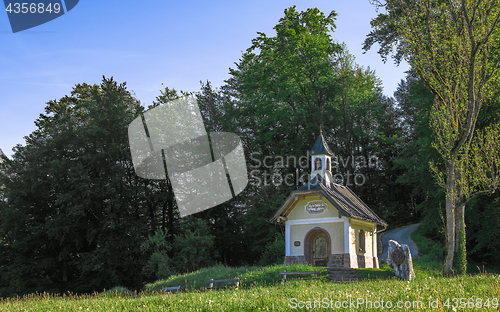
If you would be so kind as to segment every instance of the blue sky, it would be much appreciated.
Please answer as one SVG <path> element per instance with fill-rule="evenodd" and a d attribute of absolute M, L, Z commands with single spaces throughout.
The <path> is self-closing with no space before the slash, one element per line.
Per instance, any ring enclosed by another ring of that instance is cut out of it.
<path fill-rule="evenodd" d="M 370 20 L 378 14 L 368 0 L 336 1 L 288 1 L 284 0 L 260 1 L 99 1 L 80 0 L 79 4 L 68 13 L 50 22 L 22 32 L 12 33 L 6 12 L 0 13 L 0 147 L 8 156 L 12 156 L 12 148 L 17 144 L 24 144 L 23 137 L 35 130 L 34 120 L 42 113 L 47 101 L 60 98 L 70 93 L 75 84 L 84 82 L 90 84 L 100 83 L 103 75 L 107 77 L 113 76 L 118 83 L 126 81 L 128 87 L 146 107 L 159 95 L 163 85 L 179 90 L 196 91 L 200 89 L 200 81 L 209 81 L 216 87 L 223 85 L 223 81 L 229 78 L 228 71 L 251 44 L 251 40 L 257 36 L 256 32 L 263 32 L 270 36 L 274 35 L 273 28 L 282 16 L 285 8 L 296 4 L 299 11 L 315 6 L 327 14 L 333 10 L 338 13 L 337 29 L 332 35 L 335 40 L 346 43 L 350 53 L 355 55 L 357 64 L 374 69 L 383 82 L 385 94 L 391 96 L 408 68 L 406 64 L 395 66 L 390 59 L 385 65 L 377 53 L 377 45 L 364 55 L 361 46 L 370 29 Z"/>

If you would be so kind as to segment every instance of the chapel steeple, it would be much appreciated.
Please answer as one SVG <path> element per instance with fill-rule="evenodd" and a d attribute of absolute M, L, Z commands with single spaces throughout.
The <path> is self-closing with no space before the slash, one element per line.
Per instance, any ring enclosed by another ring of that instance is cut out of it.
<path fill-rule="evenodd" d="M 324 138 L 321 129 L 319 137 L 310 152 L 311 158 L 311 180 L 319 173 L 324 180 L 328 186 L 330 182 L 333 182 L 331 176 L 331 159 L 334 155 L 329 148 Z"/>

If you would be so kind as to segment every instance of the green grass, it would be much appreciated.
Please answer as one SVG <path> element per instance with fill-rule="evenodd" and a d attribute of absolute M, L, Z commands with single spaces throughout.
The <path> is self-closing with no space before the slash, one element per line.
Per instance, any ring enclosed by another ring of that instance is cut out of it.
<path fill-rule="evenodd" d="M 264 310 L 281 311 L 295 310 L 293 305 L 300 303 L 321 306 L 331 308 L 335 303 L 354 304 L 354 306 L 334 310 L 372 311 L 367 301 L 380 304 L 382 299 L 386 303 L 408 302 L 413 305 L 422 303 L 422 307 L 428 309 L 429 302 L 438 302 L 439 306 L 435 311 L 449 311 L 453 306 L 453 298 L 463 298 L 477 304 L 481 298 L 483 304 L 489 297 L 489 310 L 495 310 L 492 305 L 491 298 L 500 298 L 500 275 L 491 273 L 470 274 L 462 276 L 442 277 L 442 265 L 436 259 L 441 251 L 431 242 L 419 238 L 417 231 L 414 238 L 421 252 L 429 252 L 418 259 L 414 259 L 415 279 L 410 282 L 400 280 L 393 276 L 388 266 L 382 264 L 380 269 L 363 269 L 355 270 L 360 282 L 341 284 L 333 283 L 327 280 L 327 275 L 324 268 L 319 268 L 323 272 L 318 280 L 290 280 L 283 284 L 279 271 L 312 270 L 317 268 L 303 265 L 291 266 L 248 267 L 228 268 L 220 265 L 190 273 L 175 276 L 147 285 L 142 293 L 136 294 L 122 288 L 116 288 L 100 294 L 55 296 L 47 294 L 35 294 L 19 298 L 9 298 L 0 302 L 0 311 L 260 311 Z M 237 277 L 242 279 L 241 287 L 234 289 L 205 290 L 207 279 L 228 279 Z M 161 293 L 163 287 L 180 285 L 182 290 L 174 293 Z M 481 309 L 465 307 L 461 311 L 479 310 Z M 414 306 L 395 310 L 416 310 Z M 449 297 L 449 307 L 442 306 Z"/>
<path fill-rule="evenodd" d="M 384 262 L 380 264 L 380 268 L 379 269 L 373 268 L 368 268 L 356 269 L 355 271 L 357 276 L 359 280 L 373 279 L 377 279 L 381 280 L 386 279 L 390 279 L 395 277 L 395 273 L 392 273 L 392 269 Z"/>
<path fill-rule="evenodd" d="M 240 288 L 246 288 L 258 286 L 268 286 L 282 283 L 282 276 L 278 274 L 284 270 L 291 271 L 307 271 L 318 270 L 323 272 L 319 277 L 322 281 L 327 279 L 326 269 L 322 267 L 315 267 L 307 265 L 293 265 L 289 266 L 281 265 L 277 265 L 265 267 L 249 267 L 227 268 L 222 265 L 218 265 L 213 267 L 186 274 L 172 276 L 165 280 L 161 280 L 151 284 L 147 284 L 144 290 L 145 293 L 159 292 L 165 287 L 170 287 L 181 286 L 181 290 L 187 291 L 204 290 L 208 285 L 207 281 L 210 279 L 218 280 L 240 278 Z M 226 284 L 215 284 L 213 285 L 219 287 L 230 286 L 234 286 L 234 283 Z"/>
<path fill-rule="evenodd" d="M 302 301 L 305 305 L 309 300 L 313 305 L 315 300 L 320 302 L 345 302 L 363 300 L 391 302 L 406 301 L 410 302 L 419 301 L 426 305 L 431 301 L 438 299 L 441 303 L 447 298 L 483 298 L 500 298 L 500 276 L 490 274 L 470 275 L 447 278 L 442 277 L 434 278 L 417 278 L 411 282 L 392 279 L 385 280 L 367 279 L 356 283 L 338 284 L 325 281 L 303 280 L 294 281 L 268 286 L 255 286 L 233 290 L 199 291 L 200 290 L 167 294 L 144 294 L 136 298 L 129 298 L 121 296 L 105 296 L 101 295 L 56 297 L 43 294 L 36 294 L 20 299 L 12 299 L 4 300 L 0 305 L 0 310 L 5 311 L 154 311 L 246 311 L 272 310 L 277 311 L 292 310 L 293 304 Z M 355 310 L 364 311 L 372 311 L 368 306 L 361 305 Z M 352 310 L 346 307 L 345 311 Z M 435 309 L 439 311 L 444 309 Z"/>
<path fill-rule="evenodd" d="M 102 295 L 109 296 L 115 296 L 126 297 L 133 296 L 137 295 L 137 293 L 130 290 L 125 287 L 118 286 L 108 290 L 104 291 L 102 294 Z"/>

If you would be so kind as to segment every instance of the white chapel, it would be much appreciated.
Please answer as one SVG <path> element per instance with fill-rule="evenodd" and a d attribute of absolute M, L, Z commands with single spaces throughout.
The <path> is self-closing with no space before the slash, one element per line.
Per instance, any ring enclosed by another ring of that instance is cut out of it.
<path fill-rule="evenodd" d="M 377 225 L 387 228 L 387 223 L 375 214 L 362 200 L 347 187 L 333 182 L 331 171 L 332 154 L 321 133 L 310 153 L 311 157 L 311 178 L 309 182 L 290 194 L 271 220 L 285 225 L 285 264 L 308 263 L 316 266 L 358 268 L 379 268 L 377 253 Z"/>

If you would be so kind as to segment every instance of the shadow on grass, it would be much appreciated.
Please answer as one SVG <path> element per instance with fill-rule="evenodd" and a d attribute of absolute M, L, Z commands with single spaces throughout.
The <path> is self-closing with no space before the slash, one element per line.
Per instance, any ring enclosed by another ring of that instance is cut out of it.
<path fill-rule="evenodd" d="M 391 279 L 396 278 L 395 274 L 393 273 L 391 268 L 384 262 L 382 262 L 379 269 L 375 268 L 369 268 L 355 269 L 356 276 L 358 277 L 358 280 L 378 279 L 380 280 Z"/>
<path fill-rule="evenodd" d="M 222 265 L 217 265 L 213 267 L 202 269 L 194 272 L 171 276 L 167 279 L 146 285 L 143 293 L 149 293 L 162 292 L 163 287 L 173 287 L 180 286 L 182 291 L 204 291 L 208 286 L 207 281 L 211 279 L 218 280 L 240 278 L 240 288 L 246 288 L 277 285 L 283 283 L 283 278 L 279 273 L 285 270 L 288 272 L 297 271 L 310 271 L 317 270 L 322 273 L 317 275 L 320 282 L 330 282 L 326 267 L 315 267 L 308 265 L 298 264 L 296 265 L 277 265 L 265 267 L 250 266 L 231 268 L 226 267 Z M 367 268 L 361 269 L 356 269 L 355 272 L 359 280 L 379 280 L 392 279 L 396 278 L 388 264 L 382 263 L 380 269 Z M 291 276 L 287 276 L 287 282 L 300 280 L 315 277 L 312 273 L 311 275 Z M 227 288 L 234 287 L 235 283 L 221 283 L 214 285 L 217 288 Z"/>
<path fill-rule="evenodd" d="M 162 292 L 163 287 L 171 287 L 180 286 L 182 291 L 190 291 L 205 290 L 208 286 L 207 281 L 211 279 L 218 280 L 240 278 L 240 288 L 245 288 L 259 286 L 268 286 L 282 283 L 282 277 L 279 273 L 285 270 L 289 272 L 296 271 L 310 271 L 317 270 L 323 272 L 317 276 L 319 280 L 327 280 L 328 276 L 324 267 L 315 267 L 308 265 L 299 264 L 295 265 L 277 265 L 265 267 L 255 266 L 248 266 L 232 268 L 226 267 L 222 265 L 217 265 L 213 267 L 202 269 L 194 272 L 171 276 L 169 278 L 145 285 L 144 293 Z M 218 288 L 233 287 L 235 283 L 221 283 L 214 285 Z M 314 277 L 314 275 L 302 277 Z"/>

